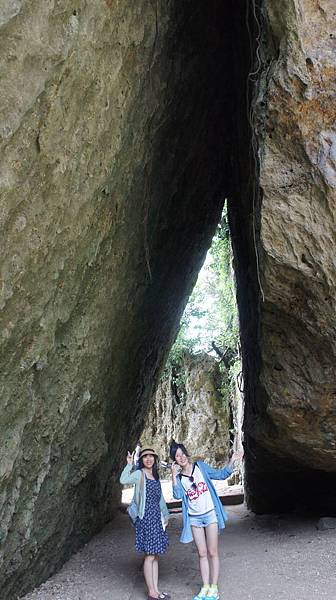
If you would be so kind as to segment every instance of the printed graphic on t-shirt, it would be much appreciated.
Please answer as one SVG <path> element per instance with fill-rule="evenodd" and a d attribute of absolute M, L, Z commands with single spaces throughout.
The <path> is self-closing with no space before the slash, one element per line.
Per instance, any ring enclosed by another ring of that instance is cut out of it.
<path fill-rule="evenodd" d="M 198 486 L 196 488 L 196 490 L 194 486 L 188 489 L 187 490 L 186 492 L 190 501 L 195 501 L 204 493 L 208 491 L 209 491 L 207 486 L 205 482 L 201 481 L 194 485 Z"/>
<path fill-rule="evenodd" d="M 214 506 L 209 489 L 197 464 L 195 463 L 191 476 L 182 476 L 181 481 L 186 493 L 188 501 L 188 513 L 191 515 L 198 515 L 207 513 L 214 508 Z"/>

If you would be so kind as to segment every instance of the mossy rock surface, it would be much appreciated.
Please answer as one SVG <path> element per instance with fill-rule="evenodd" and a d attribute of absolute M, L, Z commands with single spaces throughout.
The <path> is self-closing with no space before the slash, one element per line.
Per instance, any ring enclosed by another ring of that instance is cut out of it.
<path fill-rule="evenodd" d="M 165 377 L 161 380 L 154 398 L 154 402 L 146 420 L 146 427 L 143 433 L 143 440 L 159 449 L 163 459 L 167 459 L 169 452 L 169 444 L 172 438 L 184 444 L 188 450 L 192 458 L 205 460 L 215 466 L 222 466 L 227 459 L 229 447 L 230 412 L 228 398 L 229 392 L 223 396 L 220 385 L 226 378 L 226 374 L 221 372 L 218 360 L 206 354 L 190 355 L 186 353 L 180 365 L 179 377 L 184 383 L 181 398 L 176 397 L 170 378 Z"/>

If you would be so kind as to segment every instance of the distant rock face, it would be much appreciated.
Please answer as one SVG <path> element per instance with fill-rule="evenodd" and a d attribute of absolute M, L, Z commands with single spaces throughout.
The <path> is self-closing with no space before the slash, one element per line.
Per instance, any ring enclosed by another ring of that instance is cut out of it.
<path fill-rule="evenodd" d="M 229 398 L 224 396 L 221 390 L 223 383 L 223 376 L 219 369 L 218 361 L 207 355 L 198 355 L 194 356 L 186 355 L 180 368 L 178 375 L 181 382 L 177 387 L 171 372 L 161 380 L 155 395 L 153 404 L 146 421 L 146 426 L 141 438 L 142 442 L 156 448 L 160 455 L 160 459 L 166 460 L 169 456 L 169 444 L 172 438 L 184 444 L 193 459 L 200 459 L 205 460 L 214 465 L 222 466 L 227 459 L 229 448 L 229 437 L 230 421 Z"/>
<path fill-rule="evenodd" d="M 0 241 L 2 276 L 0 292 L 1 322 L 0 387 L 1 391 L 0 516 L 1 559 L 0 574 L 2 600 L 16 597 L 53 572 L 72 552 L 111 517 L 121 488 L 115 483 L 128 448 L 143 429 L 143 418 L 168 348 L 223 209 L 225 165 L 229 165 L 229 140 L 218 150 L 218 135 L 226 139 L 221 114 L 229 109 L 224 58 L 228 56 L 227 37 L 217 30 L 214 5 L 195 6 L 193 2 L 123 2 L 119 0 L 37 2 L 16 1 L 0 5 L 0 64 L 1 86 L 0 127 Z"/>
<path fill-rule="evenodd" d="M 236 242 L 237 258 L 241 260 L 239 282 L 246 382 L 246 410 L 245 425 L 250 506 L 258 510 L 269 510 L 317 500 L 303 483 L 303 479 L 318 483 L 321 499 L 336 486 L 336 272 L 335 265 L 336 217 L 336 65 L 335 4 L 331 0 L 311 1 L 261 1 L 257 15 L 260 21 L 257 73 L 257 91 L 254 101 L 254 120 L 260 172 L 261 198 L 248 201 L 242 211 L 246 214 L 249 205 L 253 223 L 249 222 L 250 256 L 247 260 Z M 258 274 L 251 263 L 255 263 L 256 249 L 259 256 Z M 237 214 L 231 218 L 237 227 Z M 259 312 L 255 311 L 258 301 L 259 296 Z"/>

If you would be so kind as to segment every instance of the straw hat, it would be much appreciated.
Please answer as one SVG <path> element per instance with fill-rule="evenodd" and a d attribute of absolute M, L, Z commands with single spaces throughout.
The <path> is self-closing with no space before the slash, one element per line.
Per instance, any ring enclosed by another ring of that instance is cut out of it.
<path fill-rule="evenodd" d="M 151 448 L 146 447 L 142 449 L 140 455 L 139 454 L 139 459 L 143 458 L 146 455 L 153 455 L 157 460 L 158 458 L 158 454 Z"/>

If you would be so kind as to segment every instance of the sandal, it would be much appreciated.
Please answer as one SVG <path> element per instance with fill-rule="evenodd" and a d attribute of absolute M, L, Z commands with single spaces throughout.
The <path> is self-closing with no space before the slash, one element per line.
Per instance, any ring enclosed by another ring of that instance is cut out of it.
<path fill-rule="evenodd" d="M 170 594 L 162 592 L 159 595 L 159 599 L 162 600 L 170 600 L 171 598 Z"/>

